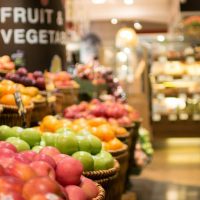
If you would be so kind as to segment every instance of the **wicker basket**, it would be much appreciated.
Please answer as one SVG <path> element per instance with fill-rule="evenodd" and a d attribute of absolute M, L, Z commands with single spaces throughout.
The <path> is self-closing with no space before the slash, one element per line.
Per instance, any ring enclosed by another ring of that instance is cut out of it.
<path fill-rule="evenodd" d="M 23 127 L 24 125 L 24 121 L 22 117 L 18 115 L 18 108 L 15 106 L 13 106 L 1 105 L 3 109 L 3 110 L 0 115 L 0 125 L 7 125 L 12 127 L 13 126 L 19 126 Z M 33 107 L 33 104 L 27 107 L 26 106 L 25 122 L 26 127 L 30 127 L 31 121 L 32 112 L 34 105 Z"/>
<path fill-rule="evenodd" d="M 96 184 L 99 192 L 98 196 L 95 198 L 92 199 L 94 200 L 104 200 L 105 198 L 105 192 L 101 185 L 97 184 Z"/>
<path fill-rule="evenodd" d="M 124 148 L 118 151 L 112 152 L 112 151 L 110 152 L 113 156 L 119 162 L 120 166 L 119 174 L 117 178 L 116 177 L 115 186 L 117 188 L 113 193 L 113 199 L 117 200 L 121 200 L 122 195 L 125 189 L 126 177 L 127 172 L 129 163 L 129 157 L 128 146 L 126 145 L 124 145 Z"/>
<path fill-rule="evenodd" d="M 57 91 L 63 95 L 62 104 L 62 109 L 66 108 L 67 107 L 77 103 L 78 102 L 79 88 L 65 88 L 61 89 L 57 89 L 59 90 Z"/>
<path fill-rule="evenodd" d="M 91 179 L 102 186 L 104 189 L 106 193 L 105 198 L 105 200 L 113 200 L 113 195 L 117 189 L 116 186 L 116 179 L 117 179 L 120 167 L 120 166 L 117 160 L 115 160 L 115 164 L 113 168 L 107 170 L 103 170 L 88 172 L 84 172 L 83 175 Z"/>
<path fill-rule="evenodd" d="M 119 136 L 121 135 L 117 136 L 117 137 L 119 140 L 128 146 L 128 149 L 130 149 L 131 143 L 131 135 L 128 131 L 127 134 L 123 135 Z"/>

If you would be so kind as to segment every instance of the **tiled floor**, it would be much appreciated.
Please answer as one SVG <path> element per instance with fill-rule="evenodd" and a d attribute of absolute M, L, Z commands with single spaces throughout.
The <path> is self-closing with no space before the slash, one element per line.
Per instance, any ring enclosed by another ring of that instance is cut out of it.
<path fill-rule="evenodd" d="M 132 176 L 131 178 L 132 188 L 129 194 L 125 199 L 128 200 L 192 200 L 200 200 L 200 139 L 190 140 L 186 140 L 181 140 L 176 141 L 174 140 L 170 140 L 163 146 L 156 149 L 152 163 L 146 167 L 142 174 L 138 177 Z M 136 195 L 136 197 L 133 196 Z"/>

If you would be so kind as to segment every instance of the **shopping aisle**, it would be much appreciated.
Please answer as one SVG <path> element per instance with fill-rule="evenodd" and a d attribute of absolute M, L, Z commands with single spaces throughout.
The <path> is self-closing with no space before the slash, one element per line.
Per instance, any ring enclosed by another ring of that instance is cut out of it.
<path fill-rule="evenodd" d="M 160 142 L 155 145 L 156 149 L 152 163 L 147 167 L 139 177 L 131 177 L 132 186 L 131 193 L 124 198 L 124 200 L 131 200 L 135 199 L 140 200 L 199 200 L 200 198 L 200 139 L 193 140 L 189 139 L 185 140 L 179 140 L 178 141 L 170 140 L 166 143 L 160 143 Z M 134 198 L 134 194 L 136 194 L 137 198 Z"/>

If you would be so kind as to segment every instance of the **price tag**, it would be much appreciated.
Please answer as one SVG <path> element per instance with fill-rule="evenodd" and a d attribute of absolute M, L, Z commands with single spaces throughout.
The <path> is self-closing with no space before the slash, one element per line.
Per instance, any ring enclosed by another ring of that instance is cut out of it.
<path fill-rule="evenodd" d="M 193 114 L 193 120 L 196 121 L 200 121 L 200 114 Z"/>
<path fill-rule="evenodd" d="M 177 121 L 177 115 L 175 114 L 171 114 L 168 116 L 168 120 L 171 121 Z"/>
<path fill-rule="evenodd" d="M 21 93 L 17 91 L 17 92 L 14 93 L 14 96 L 16 104 L 18 108 L 18 112 L 21 117 L 22 117 L 23 121 L 23 127 L 26 127 L 26 120 L 25 116 L 26 114 L 26 110 L 23 104 L 21 96 Z"/>
<path fill-rule="evenodd" d="M 180 114 L 179 115 L 179 119 L 182 120 L 188 120 L 189 117 L 187 113 L 182 113 Z"/>
<path fill-rule="evenodd" d="M 152 119 L 153 121 L 157 122 L 161 120 L 161 115 L 156 113 L 157 114 L 153 114 Z"/>

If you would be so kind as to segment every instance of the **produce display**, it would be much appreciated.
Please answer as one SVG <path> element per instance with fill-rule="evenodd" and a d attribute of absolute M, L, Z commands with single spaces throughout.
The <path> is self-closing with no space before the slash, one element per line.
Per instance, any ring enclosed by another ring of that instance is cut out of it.
<path fill-rule="evenodd" d="M 76 66 L 75 75 L 80 78 L 83 79 L 89 80 L 95 85 L 106 84 L 108 94 L 112 95 L 115 99 L 120 99 L 118 100 L 125 101 L 126 99 L 126 95 L 117 78 L 115 76 L 114 78 L 113 70 L 110 68 L 102 66 L 96 65 L 98 66 L 88 65 L 82 65 L 80 64 Z"/>
<path fill-rule="evenodd" d="M 50 132 L 48 131 L 56 132 L 54 131 L 59 132 L 58 128 L 62 128 L 60 130 L 64 129 L 68 129 L 73 131 L 74 133 L 79 134 L 92 134 L 97 137 L 101 140 L 103 145 L 103 149 L 109 151 L 121 150 L 125 148 L 123 143 L 118 139 L 117 140 L 117 136 L 123 136 L 128 134 L 128 133 L 125 128 L 121 127 L 117 124 L 110 123 L 106 120 L 104 118 L 100 118 L 84 119 L 85 118 L 78 119 L 71 121 L 65 119 L 59 120 L 55 117 L 51 116 L 46 116 L 42 121 L 40 125 L 40 130 L 43 131 Z"/>
<path fill-rule="evenodd" d="M 35 102 L 45 101 L 45 98 L 40 94 L 38 89 L 35 87 L 26 87 L 21 84 L 17 84 L 9 80 L 4 80 L 0 82 L 0 104 L 2 104 L 8 106 L 16 106 L 15 98 L 14 97 L 14 93 L 18 91 L 19 93 L 20 91 L 21 95 L 22 101 L 25 107 L 30 105 Z"/>
<path fill-rule="evenodd" d="M 98 189 L 95 183 L 91 180 L 82 176 L 83 171 L 83 167 L 81 163 L 77 160 L 72 157 L 62 154 L 56 149 L 52 147 L 45 147 L 38 153 L 30 150 L 19 152 L 15 145 L 9 142 L 0 141 L 0 148 L 1 152 L 0 157 L 0 197 L 2 200 L 6 199 L 17 200 L 51 200 L 49 199 L 58 200 L 91 200 L 98 196 Z"/>
<path fill-rule="evenodd" d="M 1 57 L 0 58 L 0 72 L 2 72 L 6 73 L 14 70 L 15 69 L 15 65 L 14 62 L 12 62 L 9 56 L 5 55 Z"/>
<path fill-rule="evenodd" d="M 74 105 L 65 109 L 64 112 L 64 117 L 68 119 L 88 118 L 89 119 L 96 117 L 101 117 L 106 119 L 111 122 L 116 123 L 117 123 L 122 126 L 130 126 L 132 125 L 134 121 L 139 121 L 140 117 L 139 113 L 133 108 L 127 104 L 123 104 L 119 102 L 108 101 L 104 102 L 100 102 L 99 100 L 95 99 L 90 102 L 91 103 L 83 102 L 78 105 Z"/>
<path fill-rule="evenodd" d="M 10 143 L 14 145 L 19 152 L 20 152 L 32 149 L 38 152 L 46 146 L 51 146 L 53 150 L 59 151 L 63 154 L 67 155 L 71 155 L 78 160 L 80 160 L 84 167 L 84 171 L 102 170 L 111 169 L 114 165 L 114 161 L 113 157 L 109 153 L 102 150 L 102 144 L 100 140 L 96 137 L 85 131 L 85 132 L 76 133 L 66 128 L 57 129 L 56 133 L 45 132 L 43 133 L 33 128 L 29 128 L 23 129 L 19 127 L 10 127 L 3 125 L 5 126 L 0 126 L 0 140 L 5 140 Z"/>

